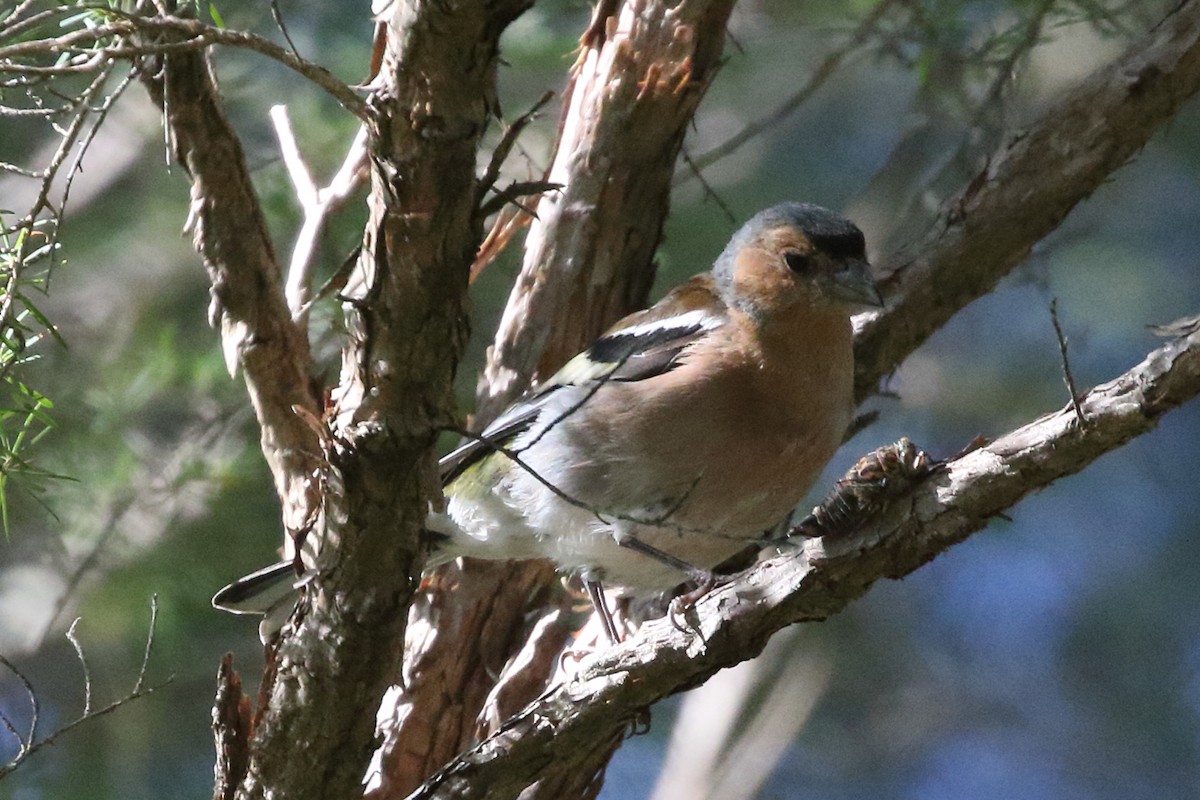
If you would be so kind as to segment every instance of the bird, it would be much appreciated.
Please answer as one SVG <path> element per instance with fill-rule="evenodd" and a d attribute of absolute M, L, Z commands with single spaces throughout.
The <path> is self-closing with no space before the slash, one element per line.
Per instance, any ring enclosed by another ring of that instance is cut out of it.
<path fill-rule="evenodd" d="M 684 281 L 651 307 L 629 315 L 439 461 L 445 502 L 440 510 L 430 509 L 426 521 L 427 569 L 464 557 L 498 560 L 546 558 L 583 581 L 612 641 L 618 636 L 602 595 L 603 587 L 628 596 L 657 594 L 691 582 L 702 592 L 712 585 L 713 568 L 763 537 L 798 506 L 840 444 L 854 414 L 852 314 L 884 303 L 871 276 L 862 232 L 844 216 L 810 203 L 786 202 L 758 212 L 736 231 L 709 270 Z M 215 606 L 240 614 L 281 608 L 300 578 L 287 560 L 234 582 L 212 598 Z"/>

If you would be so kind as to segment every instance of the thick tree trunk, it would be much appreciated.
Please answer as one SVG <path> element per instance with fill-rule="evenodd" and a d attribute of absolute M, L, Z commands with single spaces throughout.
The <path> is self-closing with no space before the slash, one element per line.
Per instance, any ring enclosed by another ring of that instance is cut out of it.
<path fill-rule="evenodd" d="M 644 304 L 653 278 L 653 260 L 667 212 L 671 179 L 685 131 L 718 65 L 732 0 L 687 0 L 674 6 L 655 0 L 629 0 L 623 3 L 600 2 L 585 37 L 566 98 L 555 158 L 546 179 L 563 187 L 542 197 L 527 238 L 523 270 L 512 293 L 480 388 L 478 421 L 492 417 L 537 375 L 546 376 L 619 317 Z M 536 627 L 536 639 L 527 643 L 530 613 L 544 604 L 557 579 L 545 564 L 472 564 L 460 575 L 453 567 L 444 569 L 434 583 L 454 590 L 435 592 L 416 610 L 405 671 L 407 692 L 393 692 L 380 717 L 384 740 L 373 798 L 402 798 L 451 757 L 542 692 L 569 630 L 555 619 Z M 515 666 L 492 691 L 496 673 L 507 664 Z"/>

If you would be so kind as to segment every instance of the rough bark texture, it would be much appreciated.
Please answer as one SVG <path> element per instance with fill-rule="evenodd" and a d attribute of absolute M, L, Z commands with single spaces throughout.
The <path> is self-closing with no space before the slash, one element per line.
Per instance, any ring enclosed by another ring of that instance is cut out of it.
<path fill-rule="evenodd" d="M 244 695 L 240 677 L 232 668 L 233 656 L 228 652 L 223 658 L 218 674 L 218 689 L 212 713 L 212 728 L 214 735 L 216 758 L 214 769 L 214 800 L 232 800 L 237 788 L 245 774 L 248 760 L 248 743 L 251 726 L 251 711 L 249 698 Z"/>
<path fill-rule="evenodd" d="M 584 660 L 573 677 L 532 704 L 494 735 L 454 761 L 411 796 L 409 800 L 514 798 L 531 782 L 578 770 L 595 743 L 620 734 L 653 702 L 704 680 L 716 671 L 757 655 L 774 632 L 793 623 L 825 619 L 865 592 L 878 578 L 901 578 L 978 529 L 1027 494 L 1080 469 L 1104 453 L 1153 428 L 1161 415 L 1200 393 L 1200 332 L 1194 324 L 1189 334 L 1158 349 L 1126 374 L 1087 393 L 1080 401 L 1086 422 L 1081 428 L 1070 405 L 948 463 L 851 533 L 831 542 L 813 538 L 791 553 L 766 560 L 702 599 L 688 616 L 694 630 L 683 632 L 664 619 L 645 625 L 633 639 Z"/>
<path fill-rule="evenodd" d="M 164 107 L 177 154 L 191 175 L 196 239 L 213 281 L 214 321 L 220 325 L 227 358 L 240 360 L 263 428 L 264 450 L 277 479 L 289 530 L 311 529 L 310 541 L 320 545 L 320 577 L 307 585 L 304 607 L 284 631 L 266 707 L 260 708 L 238 797 L 331 798 L 358 796 L 373 742 L 373 712 L 399 665 L 406 610 L 411 596 L 418 537 L 435 484 L 431 448 L 440 429 L 453 418 L 452 378 L 466 335 L 465 296 L 468 270 L 479 240 L 474 159 L 492 108 L 499 35 L 531 0 L 396 3 L 389 11 L 385 60 L 369 99 L 373 185 L 362 257 L 347 296 L 348 340 L 327 423 L 309 383 L 307 342 L 286 311 L 280 276 L 235 136 L 219 109 L 203 54 L 168 54 L 161 74 L 147 70 L 147 82 Z"/>
<path fill-rule="evenodd" d="M 928 233 L 918 237 L 898 256 L 889 258 L 883 288 L 889 308 L 865 321 L 856 342 L 856 395 L 860 400 L 873 393 L 879 381 L 961 308 L 992 289 L 997 281 L 1025 259 L 1032 247 L 1055 228 L 1075 205 L 1090 195 L 1143 147 L 1152 134 L 1176 113 L 1183 102 L 1200 91 L 1200 3 L 1186 2 L 1111 64 L 1100 69 L 1068 93 L 1031 128 L 1012 134 L 968 187 L 944 210 Z"/>
<path fill-rule="evenodd" d="M 164 109 L 174 156 L 192 178 L 189 226 L 211 281 L 210 321 L 219 331 L 227 366 L 232 374 L 240 365 L 261 430 L 261 445 L 282 504 L 285 528 L 293 535 L 302 530 L 319 500 L 319 488 L 312 479 L 320 450 L 315 432 L 292 410 L 297 407 L 319 416 L 317 396 L 310 379 L 311 356 L 305 334 L 293 323 L 283 299 L 281 273 L 249 175 L 242 148 L 219 103 L 205 53 L 191 51 L 147 60 L 141 66 L 143 81 L 156 103 Z"/>
<path fill-rule="evenodd" d="M 541 198 L 527 241 L 523 268 L 508 305 L 481 390 L 477 420 L 489 418 L 524 389 L 535 374 L 553 370 L 616 319 L 644 304 L 653 276 L 653 255 L 660 239 L 676 157 L 689 122 L 717 66 L 732 0 L 686 0 L 672 8 L 653 0 L 631 0 L 620 6 L 602 2 L 584 43 L 565 107 L 556 157 L 546 179 L 564 188 Z M 472 564 L 464 575 L 451 568 L 441 570 L 434 584 L 455 589 L 434 592 L 415 609 L 405 672 L 408 692 L 392 694 L 380 715 L 383 744 L 373 798 L 402 797 L 463 748 L 541 692 L 556 660 L 541 656 L 563 642 L 570 630 L 556 620 L 539 626 L 525 656 L 515 656 L 530 632 L 529 614 L 545 603 L 546 585 L 557 579 L 545 564 Z M 496 676 L 510 660 L 521 670 L 520 680 L 506 680 L 495 694 L 488 694 Z"/>
<path fill-rule="evenodd" d="M 499 326 L 476 404 L 483 416 L 491 416 L 523 390 L 535 376 L 551 373 L 617 318 L 642 305 L 653 279 L 653 257 L 660 240 L 676 158 L 688 124 L 716 69 L 724 41 L 724 27 L 733 6 L 732 0 L 688 0 L 675 6 L 651 0 L 630 0 L 593 23 L 576 67 L 556 155 L 546 179 L 564 188 L 541 199 L 527 238 L 523 268 Z"/>
<path fill-rule="evenodd" d="M 475 155 L 493 105 L 498 39 L 505 26 L 528 5 L 526 0 L 490 2 L 395 4 L 388 20 L 385 59 L 369 101 L 372 178 L 369 219 L 358 271 L 346 293 L 350 342 L 344 350 L 342 376 L 333 397 L 332 456 L 334 471 L 342 483 L 339 508 L 326 510 L 325 548 L 336 542 L 335 553 L 321 556 L 322 578 L 307 591 L 311 608 L 281 645 L 279 673 L 267 714 L 260 724 L 246 789 L 246 796 L 344 797 L 358 794 L 373 743 L 373 712 L 398 668 L 417 545 L 430 493 L 437 492 L 430 450 L 439 430 L 451 419 L 453 374 L 466 336 L 465 297 L 468 269 L 480 237 L 474 204 L 476 194 Z M 296 770 L 297 762 L 320 768 Z"/>

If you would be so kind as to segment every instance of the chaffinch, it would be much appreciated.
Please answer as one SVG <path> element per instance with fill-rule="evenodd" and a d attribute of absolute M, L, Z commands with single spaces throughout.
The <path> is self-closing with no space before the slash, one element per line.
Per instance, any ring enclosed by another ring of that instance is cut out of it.
<path fill-rule="evenodd" d="M 612 637 L 615 633 L 599 592 L 600 582 L 629 594 L 667 590 L 689 580 L 709 582 L 711 569 L 759 538 L 795 508 L 839 445 L 854 411 L 851 313 L 863 306 L 882 304 L 866 263 L 863 234 L 849 220 L 813 204 L 785 203 L 760 212 L 738 230 L 709 271 L 684 282 L 653 306 L 624 318 L 545 382 L 514 403 L 481 433 L 440 460 L 447 506 L 429 514 L 430 568 L 462 556 L 490 559 L 550 558 L 563 570 L 580 573 Z M 214 605 L 237 612 L 259 612 L 285 595 L 267 588 L 285 578 L 285 594 L 297 577 L 288 561 L 233 583 L 214 596 Z"/>

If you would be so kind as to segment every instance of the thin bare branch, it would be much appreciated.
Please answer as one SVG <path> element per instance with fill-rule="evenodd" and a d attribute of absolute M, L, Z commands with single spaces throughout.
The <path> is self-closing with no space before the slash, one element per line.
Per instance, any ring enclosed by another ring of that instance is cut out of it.
<path fill-rule="evenodd" d="M 492 189 L 498 178 L 503 165 L 524 128 L 537 117 L 538 112 L 556 95 L 553 91 L 546 91 L 530 109 L 505 128 L 501 139 L 494 149 L 487 168 L 479 183 L 479 194 L 481 203 L 485 193 Z"/>
<path fill-rule="evenodd" d="M 86 659 L 82 645 L 77 636 L 76 630 L 81 618 L 77 617 L 71 624 L 65 634 L 66 637 L 73 647 L 82 669 L 84 684 L 85 701 L 82 716 L 86 717 L 91 712 L 92 684 L 90 669 Z M 153 630 L 153 621 L 150 628 Z"/>
<path fill-rule="evenodd" d="M 288 31 L 281 12 L 279 8 L 278 0 L 271 0 L 269 5 L 273 20 L 287 43 L 293 55 L 299 58 L 299 52 Z"/>
<path fill-rule="evenodd" d="M 739 219 L 702 174 L 701 169 L 685 148 L 682 153 L 682 158 L 690 173 L 701 184 L 705 198 L 713 200 L 726 218 L 731 224 L 736 225 Z"/>
<path fill-rule="evenodd" d="M 658 514 L 652 517 L 641 517 L 611 511 L 588 503 L 569 494 L 537 471 L 522 458 L 519 451 L 507 447 L 481 435 L 456 426 L 447 426 L 443 429 L 455 433 L 463 437 L 483 444 L 493 451 L 505 457 L 566 503 L 590 513 L 602 524 L 609 524 L 613 521 L 625 521 L 639 525 L 665 528 L 682 533 L 690 531 L 712 534 L 710 529 L 691 529 L 670 522 L 671 517 L 682 507 L 695 484 Z M 571 411 L 565 412 L 547 426 L 546 431 L 579 409 L 602 384 L 598 383 L 585 398 L 577 403 Z"/>
<path fill-rule="evenodd" d="M 700 178 L 705 169 L 735 152 L 751 140 L 777 125 L 793 113 L 820 89 L 836 72 L 846 58 L 869 41 L 883 18 L 893 7 L 905 4 L 900 0 L 879 0 L 858 25 L 848 41 L 839 48 L 828 54 L 809 76 L 805 83 L 767 115 L 749 124 L 723 142 L 689 159 L 688 169 L 679 172 L 673 181 L 673 185 L 680 185 L 694 178 Z"/>
<path fill-rule="evenodd" d="M 1068 341 L 1062 330 L 1057 313 L 1057 299 L 1053 299 L 1049 305 L 1051 321 L 1057 341 L 1062 366 L 1064 383 L 1069 392 L 1071 405 L 1075 413 L 1076 419 L 1082 427 L 1086 422 L 1079 400 L 1079 394 L 1070 365 L 1068 354 Z"/>
<path fill-rule="evenodd" d="M 317 203 L 317 189 L 310 172 L 300 152 L 289 118 L 286 105 L 278 104 L 271 107 L 269 113 L 275 131 L 283 162 L 296 192 L 297 198 L 304 209 Z"/>
<path fill-rule="evenodd" d="M 41 740 L 35 740 L 39 709 L 37 695 L 28 679 L 4 656 L 0 654 L 0 663 L 14 673 L 23 684 L 31 703 L 33 711 L 29 732 L 15 757 L 0 767 L 0 781 L 13 772 L 32 755 L 44 748 L 55 744 L 60 738 L 84 724 L 115 711 L 128 703 L 149 695 L 170 684 L 174 679 L 173 674 L 161 682 L 147 687 L 144 681 L 147 663 L 143 660 L 135 687 L 131 692 L 101 708 L 94 710 L 90 709 L 91 697 L 90 673 L 82 653 L 82 648 L 74 637 L 75 623 L 68 632 L 68 636 L 84 668 L 86 701 L 84 713 L 73 721 L 61 727 Z M 157 611 L 156 599 L 151 602 L 151 617 L 148 628 L 147 659 L 155 633 Z M 6 726 L 17 735 L 10 722 L 5 718 Z"/>
<path fill-rule="evenodd" d="M 284 163 L 294 186 L 305 219 L 293 247 L 284 289 L 285 297 L 293 319 L 302 328 L 306 326 L 306 317 L 312 301 L 311 282 L 318 242 L 330 215 L 342 207 L 366 180 L 367 131 L 365 126 L 360 126 L 339 169 L 325 188 L 318 189 L 301 154 L 287 115 L 286 105 L 275 105 L 270 111 Z"/>
<path fill-rule="evenodd" d="M 10 227 L 5 229 L 6 233 L 30 227 L 44 211 L 50 209 L 52 217 L 57 218 L 61 215 L 62 203 L 58 209 L 51 208 L 49 198 L 56 175 L 70 154 L 89 118 L 89 110 L 96 97 L 100 96 L 113 68 L 112 63 L 106 63 L 99 70 L 93 79 L 75 100 L 76 111 L 68 126 L 62 131 L 58 145 L 41 175 L 42 182 L 38 195 L 23 217 Z M 8 324 L 4 315 L 0 315 L 0 325 Z M 78 166 L 78 158 L 71 170 L 72 175 Z M 107 109 L 110 105 L 106 104 L 102 108 Z"/>
<path fill-rule="evenodd" d="M 309 80 L 324 90 L 348 111 L 361 119 L 366 119 L 366 104 L 349 86 L 338 80 L 324 68 L 301 58 L 292 51 L 253 33 L 211 26 L 197 20 L 171 16 L 148 17 L 128 14 L 112 8 L 103 7 L 96 9 L 115 19 L 108 23 L 80 29 L 49 39 L 39 39 L 0 46 L 0 63 L 0 72 L 35 69 L 15 62 L 17 58 L 77 52 L 91 58 L 114 59 L 203 49 L 216 44 L 253 50 L 281 63 Z M 123 41 L 128 37 L 145 34 L 184 37 L 182 41 L 140 42 L 133 46 Z M 122 43 L 111 46 L 100 44 L 112 37 Z"/>
<path fill-rule="evenodd" d="M 145 686 L 145 681 L 153 646 L 158 614 L 158 605 L 157 592 L 151 595 L 150 608 L 150 618 L 145 646 L 136 682 L 133 691 L 135 695 L 141 693 Z"/>
<path fill-rule="evenodd" d="M 31 713 L 29 727 L 27 732 L 23 737 L 16 729 L 14 723 L 6 716 L 4 720 L 5 726 L 16 738 L 19 743 L 18 753 L 8 764 L 0 768 L 0 778 L 26 758 L 34 745 L 40 714 L 40 704 L 35 690 L 28 678 L 10 661 L 0 653 L 0 663 L 14 675 L 22 685 L 30 704 Z"/>

